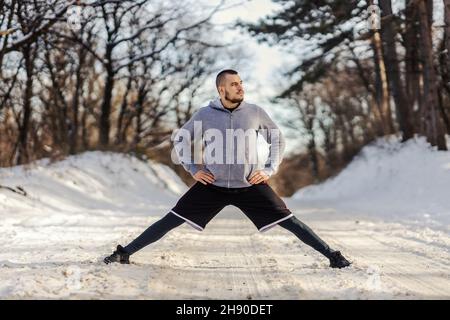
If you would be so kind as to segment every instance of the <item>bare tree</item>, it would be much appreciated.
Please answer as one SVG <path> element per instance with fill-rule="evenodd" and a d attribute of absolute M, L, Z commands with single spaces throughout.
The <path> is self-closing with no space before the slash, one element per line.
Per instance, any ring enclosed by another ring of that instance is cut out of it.
<path fill-rule="evenodd" d="M 32 112 L 31 100 L 33 96 L 33 88 L 34 76 L 35 62 L 38 50 L 38 45 L 36 42 L 26 41 L 16 48 L 20 50 L 23 57 L 25 73 L 26 75 L 25 86 L 23 94 L 23 101 L 22 118 L 19 127 L 19 136 L 17 149 L 16 164 L 23 164 L 29 161 L 28 147 L 28 138 L 30 131 L 30 123 Z M 31 34 L 33 33 L 29 30 L 33 28 L 32 22 L 34 17 L 29 15 L 35 10 L 35 11 L 39 12 L 40 8 L 39 6 L 29 6 L 28 4 L 19 2 L 17 6 L 17 20 L 24 35 Z"/>
<path fill-rule="evenodd" d="M 444 12 L 445 32 L 445 45 L 447 56 L 447 61 L 450 61 L 450 0 L 443 0 L 444 2 Z"/>
<path fill-rule="evenodd" d="M 384 59 L 380 33 L 378 30 L 374 30 L 371 40 L 371 44 L 373 52 L 375 79 L 375 98 L 377 109 L 375 112 L 379 117 L 383 134 L 389 134 L 395 132 L 392 116 L 392 111 L 390 105 L 390 95 L 387 77 L 387 71 Z"/>
<path fill-rule="evenodd" d="M 391 89 L 397 108 L 397 116 L 402 133 L 403 141 L 407 140 L 413 137 L 413 128 L 411 122 L 410 110 L 403 83 L 400 72 L 399 60 L 397 52 L 397 48 L 396 37 L 398 33 L 392 10 L 391 0 L 380 0 L 379 3 L 382 11 L 381 32 L 381 36 L 383 43 L 384 50 L 383 51 L 387 69 L 388 79 Z"/>
<path fill-rule="evenodd" d="M 148 8 L 150 1 L 146 0 L 136 1 L 106 1 L 93 5 L 100 13 L 105 34 L 104 44 L 101 46 L 102 52 L 92 52 L 102 65 L 105 71 L 103 98 L 99 127 L 100 127 L 100 145 L 104 147 L 108 145 L 111 125 L 110 119 L 112 108 L 112 100 L 117 77 L 122 70 L 139 61 L 146 59 L 153 59 L 174 44 L 185 32 L 197 28 L 209 20 L 216 11 L 220 8 L 221 4 L 205 17 L 193 22 L 181 25 L 179 23 L 186 14 L 182 8 L 177 6 L 151 11 Z M 131 58 L 127 55 L 120 55 L 120 48 L 145 34 L 148 37 L 155 37 L 157 45 L 149 48 L 144 52 Z M 128 28 L 131 32 L 123 34 Z M 82 39 L 77 40 L 83 45 Z M 173 22 L 179 22 L 174 27 Z M 166 35 L 163 38 L 157 35 Z M 170 28 L 175 30 L 170 32 Z"/>
<path fill-rule="evenodd" d="M 427 7 L 424 1 L 418 1 L 418 11 L 420 23 L 421 49 L 423 64 L 424 89 L 423 91 L 425 104 L 423 108 L 424 128 L 428 141 L 433 145 L 437 145 L 439 150 L 447 150 L 445 138 L 439 112 L 438 99 L 438 94 L 437 92 L 438 84 L 434 64 L 431 31 L 432 11 L 431 7 Z"/>
<path fill-rule="evenodd" d="M 12 0 L 4 4 L 5 12 L 9 13 L 6 29 L 1 31 L 6 37 L 0 37 L 1 48 L 0 58 L 6 54 L 15 51 L 21 51 L 21 48 L 36 42 L 39 37 L 49 30 L 52 26 L 63 18 L 69 8 L 78 2 L 78 0 L 71 0 L 67 1 L 57 0 L 53 2 L 24 0 L 20 1 Z M 24 29 L 23 16 L 28 16 L 26 28 Z M 15 16 L 17 14 L 17 20 Z"/>
<path fill-rule="evenodd" d="M 304 134 L 307 138 L 307 149 L 310 160 L 311 166 L 312 176 L 318 181 L 319 174 L 318 151 L 316 145 L 316 132 L 315 123 L 317 120 L 316 110 L 317 110 L 315 98 L 315 93 L 316 94 L 314 90 L 307 90 L 300 95 L 296 97 L 291 100 L 293 104 L 298 111 L 304 130 Z"/>

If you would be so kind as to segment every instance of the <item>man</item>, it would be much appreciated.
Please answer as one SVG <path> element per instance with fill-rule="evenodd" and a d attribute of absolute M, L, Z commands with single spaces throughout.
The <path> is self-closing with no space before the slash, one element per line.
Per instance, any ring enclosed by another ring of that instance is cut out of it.
<path fill-rule="evenodd" d="M 197 182 L 183 195 L 169 213 L 152 225 L 138 237 L 125 247 L 118 245 L 114 253 L 103 260 L 107 264 L 112 262 L 129 263 L 129 256 L 151 243 L 157 241 L 169 231 L 185 222 L 200 231 L 227 205 L 233 205 L 241 209 L 260 231 L 265 231 L 277 225 L 289 230 L 301 240 L 328 258 L 332 268 L 343 268 L 352 264 L 338 251 L 334 251 L 307 226 L 295 217 L 282 200 L 267 183 L 268 178 L 276 172 L 281 161 L 285 146 L 284 138 L 280 130 L 263 109 L 256 105 L 244 102 L 244 93 L 242 81 L 236 71 L 228 69 L 220 72 L 216 78 L 216 85 L 220 98 L 211 101 L 209 105 L 198 110 L 177 133 L 174 143 L 178 158 L 183 166 Z M 258 157 L 256 138 L 261 134 L 270 145 L 268 160 L 263 162 Z M 193 135 L 194 137 L 194 157 L 190 154 Z M 239 141 L 235 145 L 235 137 Z"/>

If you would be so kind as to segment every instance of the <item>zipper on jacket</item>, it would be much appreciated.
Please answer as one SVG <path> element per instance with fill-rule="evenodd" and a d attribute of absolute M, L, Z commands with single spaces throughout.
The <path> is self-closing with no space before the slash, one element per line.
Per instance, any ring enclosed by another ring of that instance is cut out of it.
<path fill-rule="evenodd" d="M 229 163 L 228 166 L 228 182 L 227 184 L 229 189 L 230 185 L 231 169 L 231 164 L 233 163 Z M 230 125 L 231 133 L 233 133 L 233 114 L 231 111 L 227 111 L 230 113 Z M 234 148 L 231 148 L 232 155 L 231 156 L 233 162 L 234 160 Z M 234 147 L 234 134 L 232 134 L 232 141 Z"/>
<path fill-rule="evenodd" d="M 227 183 L 229 189 L 230 187 L 230 180 L 231 168 L 231 164 L 229 164 L 229 169 L 228 181 Z M 230 126 L 232 130 L 233 128 L 232 116 L 232 112 L 228 111 L 230 112 Z M 234 162 L 234 149 L 233 147 L 231 151 L 232 153 L 232 158 Z M 233 134 L 232 135 L 232 142 L 234 146 L 234 134 Z M 234 130 L 230 131 L 233 133 L 233 131 Z"/>

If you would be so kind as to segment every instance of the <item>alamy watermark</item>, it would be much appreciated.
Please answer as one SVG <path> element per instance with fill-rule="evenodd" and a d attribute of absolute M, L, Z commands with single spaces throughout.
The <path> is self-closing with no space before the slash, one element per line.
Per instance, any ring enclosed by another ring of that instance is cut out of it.
<path fill-rule="evenodd" d="M 79 31 L 82 27 L 82 23 L 86 23 L 88 21 L 93 17 L 95 13 L 95 9 L 91 6 L 84 4 L 82 5 L 76 5 L 70 6 L 67 10 L 66 14 L 67 18 L 67 25 L 71 30 L 75 31 Z"/>
<path fill-rule="evenodd" d="M 381 271 L 378 265 L 372 265 L 367 268 L 366 272 L 368 275 L 368 277 L 365 284 L 367 288 L 371 291 L 381 291 L 383 290 L 383 286 L 381 278 Z"/>
<path fill-rule="evenodd" d="M 367 29 L 372 30 L 380 30 L 381 28 L 381 10 L 379 6 L 377 5 L 370 5 L 367 9 L 366 13 L 368 14 L 367 23 Z"/>
<path fill-rule="evenodd" d="M 76 291 L 80 290 L 82 287 L 81 281 L 82 283 L 81 275 L 82 271 L 81 270 L 78 266 L 74 265 L 71 265 L 66 268 L 63 273 L 66 277 L 65 281 L 67 289 L 70 291 Z"/>
<path fill-rule="evenodd" d="M 259 157 L 257 138 L 260 134 L 271 146 L 271 150 L 269 159 L 271 163 L 279 163 L 281 157 L 279 148 L 280 144 L 280 129 L 261 129 L 257 131 L 254 129 L 226 129 L 225 134 L 220 130 L 212 128 L 203 130 L 202 125 L 202 121 L 194 121 L 193 128 L 193 135 L 189 130 L 181 128 L 173 131 L 171 138 L 174 146 L 171 153 L 172 161 L 176 164 L 250 164 L 258 165 L 262 163 Z M 194 150 L 192 155 L 191 148 L 192 144 Z"/>

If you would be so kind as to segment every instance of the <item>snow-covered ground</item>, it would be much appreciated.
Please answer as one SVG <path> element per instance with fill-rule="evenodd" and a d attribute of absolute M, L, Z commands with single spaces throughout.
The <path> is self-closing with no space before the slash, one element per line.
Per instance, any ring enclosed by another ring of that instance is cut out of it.
<path fill-rule="evenodd" d="M 450 188 L 450 152 L 436 152 L 420 139 L 401 146 L 395 141 L 377 143 L 368 147 L 339 175 L 321 185 L 303 189 L 285 201 L 290 209 L 333 247 L 340 250 L 354 262 L 350 268 L 338 270 L 328 268 L 327 260 L 279 226 L 261 234 L 235 207 L 225 208 L 202 233 L 185 224 L 133 256 L 131 265 L 104 265 L 101 261 L 118 243 L 126 244 L 170 209 L 187 188 L 169 168 L 153 163 L 147 163 L 121 154 L 89 152 L 52 164 L 45 160 L 23 167 L 0 169 L 0 185 L 15 189 L 0 188 L 0 299 L 78 299 L 82 298 L 95 299 L 342 299 L 450 299 L 450 245 L 449 228 L 450 202 L 447 195 Z"/>
<path fill-rule="evenodd" d="M 450 152 L 438 151 L 429 145 L 424 138 L 417 138 L 402 144 L 394 136 L 387 139 L 380 139 L 365 147 L 349 165 L 337 176 L 328 180 L 324 183 L 304 188 L 298 191 L 292 198 L 313 205 L 328 205 L 345 211 L 350 214 L 363 214 L 385 220 L 414 224 L 421 226 L 440 228 L 449 231 L 450 221 Z"/>

